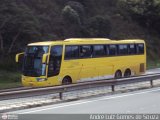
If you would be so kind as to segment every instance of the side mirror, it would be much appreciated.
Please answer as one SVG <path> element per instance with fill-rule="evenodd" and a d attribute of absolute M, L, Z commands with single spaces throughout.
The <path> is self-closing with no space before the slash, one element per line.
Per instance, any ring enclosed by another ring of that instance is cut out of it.
<path fill-rule="evenodd" d="M 48 54 L 43 54 L 42 60 L 42 64 L 48 63 L 47 62 L 49 54 L 47 53 Z"/>
<path fill-rule="evenodd" d="M 15 60 L 18 64 L 24 57 L 24 52 L 16 54 Z"/>

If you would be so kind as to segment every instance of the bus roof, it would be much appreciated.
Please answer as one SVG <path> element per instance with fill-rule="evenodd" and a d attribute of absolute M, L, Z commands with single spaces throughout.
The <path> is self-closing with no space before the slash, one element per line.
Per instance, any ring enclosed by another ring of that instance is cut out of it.
<path fill-rule="evenodd" d="M 27 45 L 30 46 L 35 46 L 48 45 L 61 44 L 65 44 L 63 43 L 68 44 L 90 44 L 92 42 L 94 44 L 99 43 L 97 44 L 104 43 L 111 43 L 115 44 L 126 43 L 144 43 L 144 40 L 137 39 L 133 39 L 119 40 L 112 40 L 105 38 L 71 38 L 69 39 L 62 40 L 52 41 L 37 42 L 33 43 Z"/>
<path fill-rule="evenodd" d="M 107 38 L 69 38 L 71 39 L 66 39 L 63 41 L 70 42 L 76 42 L 74 41 L 79 42 L 93 41 L 102 41 L 111 40 Z"/>
<path fill-rule="evenodd" d="M 63 44 L 62 43 L 64 42 L 62 41 L 58 40 L 60 41 L 51 41 L 39 42 L 31 43 L 27 45 L 31 46 L 35 46 L 38 45 L 36 46 L 40 45 L 38 46 L 45 45 L 51 45 L 57 43 Z"/>

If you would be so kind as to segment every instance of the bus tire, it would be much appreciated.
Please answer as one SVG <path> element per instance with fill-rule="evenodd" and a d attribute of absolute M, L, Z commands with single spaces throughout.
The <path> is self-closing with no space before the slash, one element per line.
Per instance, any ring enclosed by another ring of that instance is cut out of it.
<path fill-rule="evenodd" d="M 124 77 L 130 77 L 131 75 L 131 70 L 130 69 L 126 69 L 124 75 Z"/>
<path fill-rule="evenodd" d="M 118 79 L 122 77 L 122 74 L 121 70 L 117 70 L 115 74 L 115 79 Z"/>
<path fill-rule="evenodd" d="M 62 85 L 67 85 L 72 83 L 72 81 L 71 77 L 67 76 L 65 77 L 64 77 L 62 81 Z"/>

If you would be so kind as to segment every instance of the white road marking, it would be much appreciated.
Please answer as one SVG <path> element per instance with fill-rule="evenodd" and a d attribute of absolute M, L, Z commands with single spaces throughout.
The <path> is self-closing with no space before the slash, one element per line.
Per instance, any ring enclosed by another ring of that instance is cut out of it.
<path fill-rule="evenodd" d="M 133 93 L 131 93 L 123 95 L 119 95 L 108 97 L 109 96 L 105 97 L 107 96 L 99 98 L 92 100 L 90 100 L 82 102 L 73 103 L 65 105 L 60 105 L 53 107 L 53 106 L 41 109 L 37 110 L 31 110 L 24 112 L 18 114 L 24 114 L 36 112 L 45 110 L 54 109 L 65 107 L 78 105 L 83 104 L 94 102 L 101 101 L 102 100 L 106 100 L 119 98 L 126 97 L 130 96 L 143 94 L 147 93 L 156 92 L 154 91 L 159 91 L 160 89 L 160 88 L 155 88 L 157 89 L 153 89 L 145 91 Z"/>

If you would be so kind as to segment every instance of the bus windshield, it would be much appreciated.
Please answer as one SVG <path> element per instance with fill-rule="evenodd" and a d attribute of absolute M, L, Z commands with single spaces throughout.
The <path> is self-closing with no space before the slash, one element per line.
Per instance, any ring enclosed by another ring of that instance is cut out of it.
<path fill-rule="evenodd" d="M 48 53 L 49 46 L 28 46 L 26 49 L 24 58 L 23 69 L 23 75 L 28 76 L 37 77 L 41 76 L 45 76 L 46 74 L 46 64 L 42 64 L 42 60 L 43 54 Z"/>

